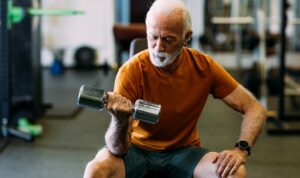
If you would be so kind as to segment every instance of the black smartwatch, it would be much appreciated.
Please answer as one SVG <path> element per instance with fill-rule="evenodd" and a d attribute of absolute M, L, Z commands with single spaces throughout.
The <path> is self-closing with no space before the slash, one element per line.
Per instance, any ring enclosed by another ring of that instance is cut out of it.
<path fill-rule="evenodd" d="M 235 147 L 236 147 L 243 151 L 247 151 L 249 157 L 251 153 L 251 148 L 248 143 L 247 141 L 241 140 L 242 141 L 238 141 L 235 145 Z"/>

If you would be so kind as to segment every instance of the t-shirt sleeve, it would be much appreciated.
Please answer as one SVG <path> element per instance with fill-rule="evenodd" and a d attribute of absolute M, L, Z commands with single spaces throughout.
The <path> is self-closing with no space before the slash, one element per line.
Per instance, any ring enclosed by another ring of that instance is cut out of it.
<path fill-rule="evenodd" d="M 119 70 L 115 79 L 114 88 L 114 92 L 123 96 L 127 98 L 133 102 L 138 99 L 138 91 L 139 81 L 138 77 L 139 77 L 137 70 L 138 71 L 134 66 L 130 65 L 129 65 L 125 63 Z"/>
<path fill-rule="evenodd" d="M 211 58 L 212 81 L 212 85 L 211 94 L 212 94 L 214 98 L 217 98 L 221 99 L 225 97 L 229 94 L 238 86 L 238 82 L 219 64 L 213 60 Z"/>

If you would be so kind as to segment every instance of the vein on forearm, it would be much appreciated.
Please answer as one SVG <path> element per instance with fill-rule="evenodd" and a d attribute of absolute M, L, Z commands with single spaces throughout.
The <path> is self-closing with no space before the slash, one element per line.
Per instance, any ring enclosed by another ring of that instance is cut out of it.
<path fill-rule="evenodd" d="M 107 145 L 109 149 L 112 153 L 113 154 L 118 156 L 122 155 L 126 153 L 128 149 L 129 139 L 128 131 L 129 129 L 129 121 L 128 119 L 120 120 L 117 119 L 112 116 L 111 122 L 107 131 L 105 135 L 105 140 Z"/>
<path fill-rule="evenodd" d="M 252 109 L 247 112 L 246 111 L 243 115 L 243 120 L 242 124 L 241 129 L 240 139 L 247 140 L 249 141 L 251 145 L 254 145 L 265 123 L 266 117 L 266 112 L 264 108 L 260 105 L 256 103 L 254 104 L 257 106 L 252 107 Z"/>
<path fill-rule="evenodd" d="M 241 140 L 245 140 L 249 142 L 251 146 L 253 146 L 263 127 L 266 120 L 266 112 L 262 105 L 258 102 L 256 98 L 246 89 L 243 86 L 239 85 L 232 93 L 224 98 L 223 101 L 232 108 L 237 111 L 243 115 L 243 119 L 241 127 L 241 133 L 239 139 Z"/>

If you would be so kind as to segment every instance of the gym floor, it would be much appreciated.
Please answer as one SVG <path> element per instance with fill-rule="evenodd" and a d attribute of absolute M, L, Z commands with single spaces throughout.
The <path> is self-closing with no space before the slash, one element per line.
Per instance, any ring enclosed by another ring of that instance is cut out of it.
<path fill-rule="evenodd" d="M 52 76 L 48 70 L 44 70 L 44 101 L 53 105 L 52 109 L 37 122 L 44 127 L 43 134 L 32 143 L 28 143 L 15 139 L 11 139 L 10 143 L 0 155 L 0 178 L 48 178 L 52 177 L 69 178 L 82 177 L 87 162 L 93 158 L 99 149 L 105 144 L 104 139 L 104 134 L 110 120 L 108 113 L 89 109 L 82 109 L 78 112 L 76 105 L 77 92 L 81 84 L 93 85 L 108 90 L 112 90 L 115 72 L 111 71 L 106 74 L 99 70 L 89 71 L 78 71 L 68 70 L 61 76 Z M 267 123 L 263 131 L 261 136 L 253 150 L 252 154 L 247 161 L 246 168 L 247 166 L 248 177 L 255 178 L 298 178 L 300 174 L 300 145 L 299 136 L 271 136 L 267 134 L 267 129 L 274 126 L 272 123 Z M 209 98 L 198 124 L 203 145 L 211 150 L 220 151 L 226 149 L 231 149 L 238 137 L 241 120 L 241 115 L 233 111 L 219 101 Z M 300 128 L 300 122 L 290 123 L 294 127 Z"/>

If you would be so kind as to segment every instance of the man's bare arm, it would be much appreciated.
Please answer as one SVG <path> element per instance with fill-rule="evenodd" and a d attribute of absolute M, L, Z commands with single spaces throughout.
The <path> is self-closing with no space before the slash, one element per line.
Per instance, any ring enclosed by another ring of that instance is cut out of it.
<path fill-rule="evenodd" d="M 266 121 L 266 112 L 262 105 L 258 102 L 252 94 L 246 89 L 243 86 L 239 85 L 233 92 L 224 98 L 222 100 L 228 105 L 232 108 L 239 112 L 243 114 L 243 119 L 241 127 L 241 132 L 239 138 L 239 140 L 245 140 L 252 146 L 254 145 L 256 140 L 260 133 Z"/>
<path fill-rule="evenodd" d="M 105 135 L 105 139 L 107 147 L 108 147 L 111 153 L 117 156 L 120 156 L 126 153 L 128 149 L 128 147 L 130 140 L 129 131 L 129 127 L 131 112 L 131 102 L 127 99 L 126 98 L 119 95 L 116 95 L 112 93 L 108 93 L 108 100 L 107 109 L 111 115 L 111 122 L 107 131 Z"/>
<path fill-rule="evenodd" d="M 228 105 L 232 108 L 239 112 L 243 114 L 243 119 L 241 127 L 241 132 L 238 140 L 244 140 L 248 142 L 251 147 L 255 144 L 255 142 L 259 135 L 265 123 L 266 119 L 266 111 L 250 92 L 246 90 L 243 86 L 239 85 L 234 91 L 224 98 L 222 100 Z M 226 177 L 229 175 L 234 175 L 241 165 L 245 164 L 246 160 L 247 154 L 246 152 L 237 148 L 234 148 L 230 150 L 225 150 L 219 153 L 219 154 L 213 162 L 217 165 L 217 174 L 221 177 Z"/>

